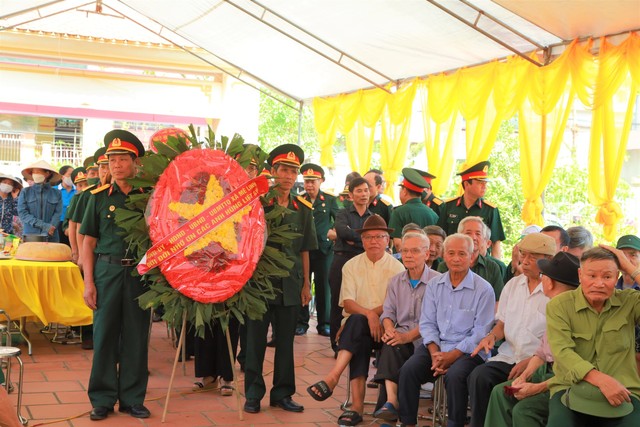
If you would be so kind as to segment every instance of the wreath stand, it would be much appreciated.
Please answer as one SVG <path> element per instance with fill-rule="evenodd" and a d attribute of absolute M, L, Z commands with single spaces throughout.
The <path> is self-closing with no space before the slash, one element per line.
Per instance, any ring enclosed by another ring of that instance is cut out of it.
<path fill-rule="evenodd" d="M 165 403 L 161 422 L 164 423 L 167 415 L 171 393 L 176 370 L 180 354 L 182 353 L 183 357 L 183 370 L 186 369 L 184 364 L 185 356 L 185 349 L 184 338 L 186 334 L 187 312 L 185 311 L 183 315 L 181 331 L 172 369 L 171 375 L 165 400 Z M 244 418 L 241 406 L 241 403 L 237 377 L 229 331 L 227 326 L 225 332 L 229 355 L 233 376 L 233 380 L 237 403 L 239 420 L 243 422 Z"/>

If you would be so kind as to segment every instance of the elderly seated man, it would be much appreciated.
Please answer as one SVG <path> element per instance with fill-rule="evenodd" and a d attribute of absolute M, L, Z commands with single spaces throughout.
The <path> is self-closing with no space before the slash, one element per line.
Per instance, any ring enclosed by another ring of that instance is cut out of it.
<path fill-rule="evenodd" d="M 545 333 L 535 354 L 522 374 L 512 381 L 508 381 L 495 386 L 492 392 L 485 421 L 486 426 L 496 427 L 523 426 L 534 427 L 545 427 L 548 418 L 549 384 L 550 380 L 553 376 L 552 365 L 554 360 Z M 574 256 L 564 251 L 556 254 L 552 260 L 541 259 L 536 262 L 541 271 L 543 292 L 551 299 L 567 291 L 573 290 L 579 286 L 578 270 L 580 261 Z"/>
<path fill-rule="evenodd" d="M 636 268 L 619 249 L 606 246 L 589 249 L 582 254 L 579 271 L 580 287 L 556 297 L 547 304 L 547 332 L 551 350 L 555 357 L 554 371 L 556 375 L 550 380 L 549 427 L 596 426 L 636 427 L 640 425 L 640 378 L 635 361 L 634 329 L 640 322 L 640 293 L 630 289 L 620 291 L 614 289 L 620 269 L 637 281 L 640 274 L 640 269 Z"/>
<path fill-rule="evenodd" d="M 495 298 L 497 302 L 504 287 L 502 271 L 496 262 L 482 255 L 482 250 L 486 250 L 491 233 L 490 229 L 479 216 L 469 216 L 462 219 L 458 225 L 458 233 L 468 235 L 472 240 L 474 244 L 472 259 L 471 270 L 490 283 L 494 290 Z M 446 261 L 438 265 L 438 271 L 443 273 L 447 271 L 448 267 Z"/>
<path fill-rule="evenodd" d="M 417 422 L 420 386 L 428 381 L 432 381 L 438 376 L 443 375 L 447 394 L 449 426 L 464 426 L 466 418 L 468 394 L 467 389 L 467 377 L 477 366 L 482 364 L 486 355 L 470 355 L 482 337 L 486 335 L 493 323 L 495 299 L 494 291 L 490 284 L 471 270 L 472 255 L 474 248 L 473 242 L 470 237 L 460 234 L 453 234 L 444 240 L 444 259 L 449 267 L 448 272 L 431 280 L 427 285 L 422 303 L 419 326 L 422 343 L 400 370 L 398 389 L 399 393 L 399 418 L 403 426 L 415 426 Z"/>
<path fill-rule="evenodd" d="M 404 265 L 387 252 L 389 244 L 389 235 L 391 231 L 381 216 L 372 214 L 364 223 L 362 228 L 356 230 L 361 236 L 365 252 L 349 260 L 342 269 L 342 283 L 340 295 L 340 304 L 344 309 L 345 318 L 338 334 L 338 351 L 334 367 L 324 379 L 307 388 L 308 393 L 316 400 L 322 401 L 331 396 L 344 369 L 349 366 L 350 372 L 352 407 L 341 415 L 338 420 L 340 425 L 358 425 L 362 420 L 366 380 L 372 348 L 379 348 L 384 331 L 380 319 L 388 286 L 391 278 L 404 271 Z"/>
<path fill-rule="evenodd" d="M 382 337 L 383 343 L 377 363 L 377 372 L 374 378 L 375 382 L 384 382 L 385 388 L 379 395 L 386 400 L 379 401 L 380 405 L 379 409 L 374 413 L 374 417 L 392 421 L 397 420 L 398 396 L 397 398 L 399 372 L 401 367 L 411 356 L 414 352 L 415 348 L 421 345 L 420 335 L 418 326 L 423 298 L 427 284 L 432 278 L 442 275 L 426 266 L 426 261 L 429 256 L 429 240 L 419 227 L 418 230 L 405 233 L 402 238 L 401 247 L 402 261 L 407 270 L 393 277 L 389 283 L 381 317 L 384 330 Z"/>
<path fill-rule="evenodd" d="M 539 345 L 546 326 L 545 309 L 548 299 L 543 292 L 539 269 L 536 261 L 543 259 L 550 259 L 556 254 L 556 244 L 553 238 L 542 233 L 533 233 L 524 237 L 519 244 L 523 274 L 510 280 L 503 290 L 498 306 L 496 317 L 496 324 L 473 352 L 473 356 L 481 352 L 490 353 L 498 340 L 505 339 L 498 349 L 498 353 L 473 371 L 468 380 L 468 385 L 472 412 L 471 417 L 471 427 L 483 426 L 492 389 L 498 384 L 517 377 L 523 372 Z"/>

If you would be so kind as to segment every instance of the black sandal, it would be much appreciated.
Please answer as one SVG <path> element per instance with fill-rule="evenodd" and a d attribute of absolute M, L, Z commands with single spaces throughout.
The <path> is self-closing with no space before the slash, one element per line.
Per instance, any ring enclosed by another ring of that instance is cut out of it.
<path fill-rule="evenodd" d="M 326 382 L 322 380 L 308 387 L 307 390 L 311 397 L 317 401 L 323 401 L 327 399 L 332 395 L 333 391 L 331 390 Z"/>
<path fill-rule="evenodd" d="M 363 421 L 362 416 L 358 412 L 350 410 L 346 410 L 348 411 L 343 412 L 338 419 L 338 425 L 343 426 L 355 426 Z"/>

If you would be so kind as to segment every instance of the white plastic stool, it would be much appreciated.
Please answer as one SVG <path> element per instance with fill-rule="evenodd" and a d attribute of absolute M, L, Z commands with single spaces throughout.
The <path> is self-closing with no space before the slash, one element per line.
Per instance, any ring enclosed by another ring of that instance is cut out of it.
<path fill-rule="evenodd" d="M 17 414 L 20 421 L 23 425 L 27 425 L 28 420 L 21 415 L 21 407 L 23 388 L 23 376 L 24 368 L 23 363 L 20 357 L 21 353 L 20 349 L 16 347 L 0 346 L 0 359 L 7 359 L 7 366 L 5 382 L 5 388 L 9 394 L 10 390 L 11 378 L 11 359 L 14 358 L 18 361 L 20 367 L 19 372 L 18 387 L 17 410 Z"/>

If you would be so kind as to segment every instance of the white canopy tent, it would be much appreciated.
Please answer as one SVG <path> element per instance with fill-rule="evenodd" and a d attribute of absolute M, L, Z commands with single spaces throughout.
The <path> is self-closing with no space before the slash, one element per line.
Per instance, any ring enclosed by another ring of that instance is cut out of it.
<path fill-rule="evenodd" d="M 0 46 L 17 42 L 2 35 L 19 29 L 153 43 L 174 44 L 190 54 L 181 56 L 185 62 L 214 67 L 257 88 L 267 87 L 300 102 L 319 96 L 327 96 L 376 86 L 381 87 L 415 77 L 438 73 L 478 64 L 516 54 L 526 56 L 533 51 L 545 51 L 548 62 L 568 42 L 576 38 L 608 36 L 640 30 L 640 0 L 368 0 L 192 0 L 179 2 L 171 0 L 53 0 L 0 1 Z M 51 58 L 61 58 L 62 52 L 52 51 Z"/>

